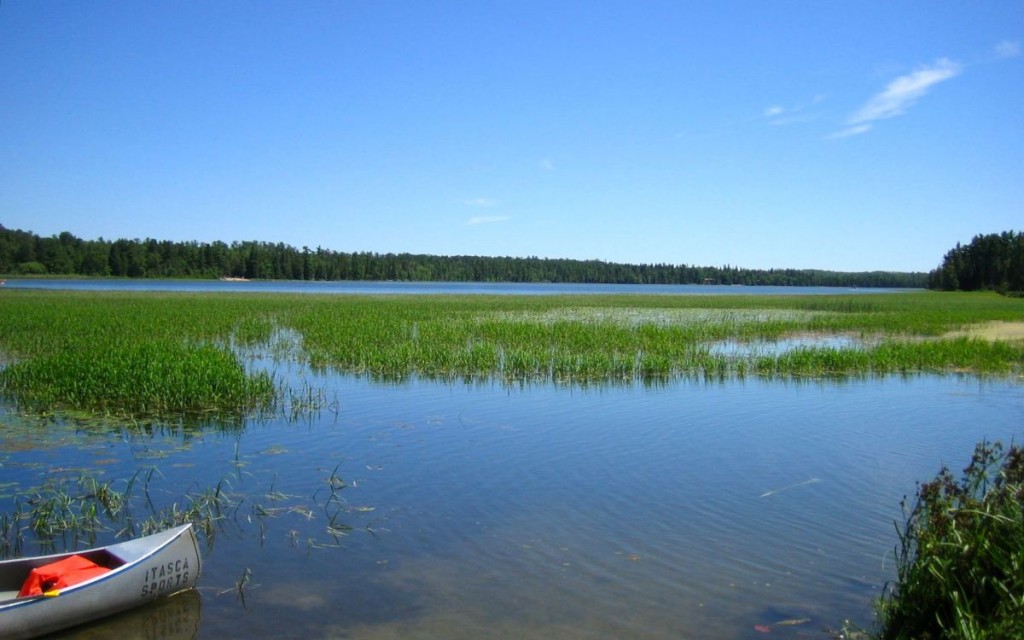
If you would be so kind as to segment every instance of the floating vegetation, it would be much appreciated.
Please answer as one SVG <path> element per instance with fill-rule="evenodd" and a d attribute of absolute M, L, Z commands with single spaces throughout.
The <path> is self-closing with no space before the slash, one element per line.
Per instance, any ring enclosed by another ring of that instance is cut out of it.
<path fill-rule="evenodd" d="M 275 488 L 277 476 L 263 495 L 246 495 L 234 490 L 228 477 L 211 487 L 189 489 L 176 501 L 165 503 L 154 499 L 162 476 L 156 467 L 138 470 L 127 480 L 104 480 L 98 473 L 84 470 L 55 473 L 39 486 L 23 490 L 11 501 L 12 509 L 0 514 L 0 558 L 40 552 L 51 552 L 95 546 L 99 537 L 134 538 L 190 522 L 211 546 L 220 531 L 229 526 L 239 526 L 246 522 L 259 524 L 261 542 L 266 534 L 266 519 L 292 515 L 308 520 L 323 519 L 330 546 L 337 546 L 339 539 L 354 529 L 345 519 L 350 514 L 374 511 L 372 507 L 350 506 L 340 493 L 351 486 L 340 477 L 337 466 L 325 480 L 327 495 L 316 492 L 307 499 L 281 492 Z M 327 546 L 311 537 L 307 542 L 310 548 Z M 240 512 L 244 502 L 251 505 L 247 514 Z"/>
<path fill-rule="evenodd" d="M 117 538 L 135 538 L 186 523 L 192 523 L 211 544 L 221 522 L 237 510 L 242 500 L 227 493 L 225 481 L 210 489 L 186 492 L 183 501 L 158 508 L 152 499 L 151 486 L 157 469 L 152 468 L 147 471 L 139 470 L 125 482 L 104 481 L 92 472 L 82 471 L 76 476 L 58 475 L 14 499 L 12 511 L 0 514 L 0 557 L 18 556 L 25 552 L 28 544 L 32 542 L 33 551 L 55 552 L 59 550 L 95 546 L 98 536 L 110 534 Z"/>

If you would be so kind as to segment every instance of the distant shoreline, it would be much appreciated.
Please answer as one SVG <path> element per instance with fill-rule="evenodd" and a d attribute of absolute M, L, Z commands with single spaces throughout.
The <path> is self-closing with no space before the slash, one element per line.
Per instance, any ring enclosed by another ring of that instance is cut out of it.
<path fill-rule="evenodd" d="M 451 256 L 404 253 L 348 252 L 256 241 L 203 243 L 161 241 L 153 239 L 85 240 L 66 232 L 57 237 L 42 238 L 30 232 L 0 228 L 0 244 L 6 244 L 7 252 L 0 252 L 0 271 L 15 276 L 77 276 L 202 279 L 238 278 L 237 282 L 248 280 L 294 280 L 324 282 L 357 281 L 590 284 L 654 285 L 742 285 L 746 286 L 914 288 L 927 286 L 929 273 L 880 270 L 864 271 L 841 271 L 800 268 L 749 268 L 730 265 L 712 266 L 681 263 L 618 263 L 595 259 L 463 255 Z"/>
<path fill-rule="evenodd" d="M 328 279 L 253 278 L 233 276 L 131 276 L 109 275 L 0 273 L 0 280 L 13 281 L 152 282 L 191 282 L 278 283 L 343 284 L 348 283 L 430 285 L 482 285 L 489 286 L 512 285 L 577 285 L 655 287 L 674 286 L 742 289 L 747 288 L 785 288 L 794 290 L 820 288 L 840 289 L 897 290 L 927 290 L 927 287 L 842 284 L 757 284 L 708 282 L 694 283 L 667 283 L 647 282 L 629 283 L 594 281 L 590 282 L 554 281 L 480 280 L 464 279 L 454 280 L 376 279 L 372 278 L 356 279 L 346 278 Z"/>
<path fill-rule="evenodd" d="M 717 285 L 691 285 L 565 283 L 434 282 L 424 281 L 357 281 L 251 280 L 147 278 L 53 278 L 11 279 L 3 289 L 25 291 L 31 290 L 113 292 L 164 292 L 237 294 L 242 293 L 265 294 L 430 295 L 465 296 L 469 295 L 514 296 L 590 295 L 643 296 L 744 296 L 749 297 L 770 296 L 853 296 L 869 294 L 890 294 L 926 292 L 919 288 L 756 285 L 752 286 Z"/>

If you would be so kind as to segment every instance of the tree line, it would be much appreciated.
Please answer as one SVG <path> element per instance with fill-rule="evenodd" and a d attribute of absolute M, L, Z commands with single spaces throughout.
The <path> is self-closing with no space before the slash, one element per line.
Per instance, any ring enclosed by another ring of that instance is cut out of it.
<path fill-rule="evenodd" d="M 966 247 L 958 244 L 945 255 L 940 266 L 928 274 L 928 287 L 933 289 L 952 290 L 994 290 L 1006 293 L 1024 293 L 1024 233 L 1008 231 L 998 234 L 976 235 Z"/>
<path fill-rule="evenodd" d="M 438 256 L 401 253 L 344 252 L 255 241 L 224 243 L 174 242 L 151 239 L 83 240 L 67 232 L 45 238 L 26 231 L 6 229 L 0 224 L 0 273 L 23 275 L 71 275 L 140 278 L 210 278 L 227 277 L 251 279 L 449 281 L 538 283 L 696 284 L 924 288 L 928 274 L 887 271 L 845 272 L 801 269 L 747 269 L 731 266 L 714 267 L 679 264 L 627 264 L 590 260 L 553 259 L 533 257 Z"/>

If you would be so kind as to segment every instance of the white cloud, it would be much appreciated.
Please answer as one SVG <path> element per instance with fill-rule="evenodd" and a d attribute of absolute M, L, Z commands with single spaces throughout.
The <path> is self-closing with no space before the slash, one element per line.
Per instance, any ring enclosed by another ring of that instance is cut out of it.
<path fill-rule="evenodd" d="M 871 130 L 876 121 L 902 115 L 935 85 L 960 75 L 965 69 L 964 65 L 941 57 L 933 64 L 896 78 L 887 85 L 885 89 L 871 98 L 856 112 L 847 119 L 847 127 L 828 136 L 830 138 L 841 138 L 861 134 Z M 992 47 L 991 53 L 997 60 L 1020 57 L 1022 53 L 1021 43 L 1017 40 L 1003 40 Z"/>
<path fill-rule="evenodd" d="M 819 114 L 814 108 L 827 98 L 822 94 L 817 94 L 809 101 L 786 106 L 776 104 L 768 107 L 763 111 L 763 115 L 773 127 L 808 122 L 818 119 Z"/>
<path fill-rule="evenodd" d="M 476 216 L 471 218 L 465 223 L 468 225 L 472 225 L 489 224 L 501 222 L 508 220 L 510 216 Z"/>
<path fill-rule="evenodd" d="M 862 124 L 858 125 L 852 126 L 846 129 L 833 133 L 828 137 L 836 139 L 848 137 L 865 133 L 872 128 L 872 124 Z"/>
<path fill-rule="evenodd" d="M 480 197 L 478 198 L 469 199 L 463 201 L 463 204 L 469 206 L 483 208 L 492 208 L 498 205 L 496 200 Z"/>
<path fill-rule="evenodd" d="M 849 119 L 849 124 L 855 126 L 901 115 L 934 85 L 957 76 L 962 70 L 961 65 L 944 58 L 929 67 L 925 67 L 895 79 L 880 93 L 871 98 L 866 104 Z"/>
<path fill-rule="evenodd" d="M 999 58 L 1013 58 L 1021 55 L 1021 46 L 1019 41 L 1014 41 L 1004 40 L 996 45 L 994 48 L 995 55 Z"/>

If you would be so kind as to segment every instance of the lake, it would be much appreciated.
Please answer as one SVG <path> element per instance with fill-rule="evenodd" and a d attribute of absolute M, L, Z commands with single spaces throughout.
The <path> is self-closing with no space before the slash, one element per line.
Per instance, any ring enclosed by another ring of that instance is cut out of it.
<path fill-rule="evenodd" d="M 370 295 L 425 295 L 440 294 L 463 295 L 551 295 L 636 294 L 669 295 L 826 295 L 901 292 L 909 289 L 875 288 L 752 286 L 706 285 L 636 285 L 552 283 L 420 282 L 356 281 L 290 281 L 270 280 L 238 281 L 154 279 L 108 279 L 102 278 L 48 279 L 8 279 L 5 287 L 15 289 L 39 289 L 60 290 L 209 292 L 341 294 Z"/>
<path fill-rule="evenodd" d="M 735 381 L 587 387 L 419 382 L 389 384 L 351 376 L 317 376 L 286 364 L 263 364 L 323 392 L 324 405 L 316 415 L 292 420 L 289 410 L 233 428 L 157 429 L 109 432 L 58 422 L 8 438 L 0 449 L 0 486 L 10 501 L 10 483 L 31 484 L 78 467 L 98 469 L 112 479 L 154 466 L 160 471 L 152 493 L 157 501 L 224 480 L 244 501 L 206 555 L 199 596 L 164 604 L 151 615 L 131 614 L 68 635 L 81 638 L 133 632 L 139 637 L 356 638 L 756 638 L 755 625 L 807 619 L 800 625 L 775 627 L 773 637 L 820 637 L 847 618 L 869 625 L 873 600 L 893 574 L 892 553 L 901 498 L 946 463 L 959 472 L 979 439 L 1021 439 L 1024 388 L 1009 381 L 923 376 L 826 382 Z M 335 540 L 327 528 L 331 517 L 352 529 Z M 235 584 L 246 570 L 252 574 L 240 600 Z M 331 480 L 347 483 L 331 502 Z M 5 414 L 8 433 L 23 419 Z"/>

